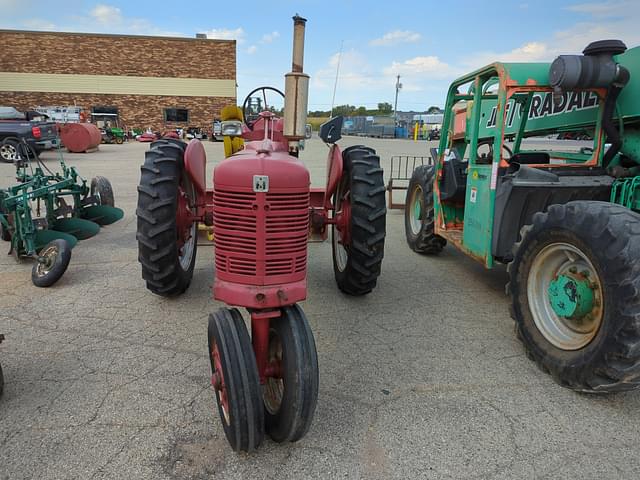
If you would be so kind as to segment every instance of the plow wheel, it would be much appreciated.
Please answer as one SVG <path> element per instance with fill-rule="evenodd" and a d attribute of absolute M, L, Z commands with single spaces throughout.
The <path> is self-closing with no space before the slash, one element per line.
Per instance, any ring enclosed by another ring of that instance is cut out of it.
<path fill-rule="evenodd" d="M 89 206 L 83 208 L 83 218 L 90 220 L 102 226 L 111 224 L 123 218 L 124 212 L 122 209 L 115 207 L 115 196 L 110 181 L 105 177 L 97 176 L 92 179 L 90 189 L 90 195 L 98 200 L 98 204 Z"/>
<path fill-rule="evenodd" d="M 41 249 L 38 255 L 38 258 L 32 269 L 32 282 L 35 286 L 42 287 L 49 287 L 58 281 L 65 272 L 69 264 L 71 256 L 71 247 L 64 239 L 57 239 L 50 242 Z"/>
<path fill-rule="evenodd" d="M 635 266 L 640 255 L 640 215 L 618 205 L 594 201 L 578 201 L 560 205 L 551 205 L 547 212 L 535 214 L 531 224 L 522 228 L 520 242 L 515 245 L 513 262 L 509 265 L 510 281 L 508 288 L 512 301 L 512 311 L 518 336 L 523 343 L 528 355 L 544 371 L 550 373 L 557 382 L 570 389 L 586 392 L 612 392 L 634 389 L 640 385 L 640 296 L 640 277 Z"/>
<path fill-rule="evenodd" d="M 141 169 L 141 179 L 138 187 L 137 228 L 137 237 L 139 249 L 139 260 L 142 265 L 142 276 L 146 280 L 147 288 L 158 295 L 171 296 L 183 293 L 188 287 L 192 279 L 197 249 L 197 223 L 191 218 L 195 211 L 196 195 L 195 190 L 184 170 L 184 148 L 177 142 L 160 141 L 154 143 L 151 149 L 145 153 L 145 162 Z"/>
<path fill-rule="evenodd" d="M 209 316 L 208 333 L 209 356 L 211 365 L 212 379 L 220 416 L 225 434 L 232 448 L 236 451 L 253 451 L 260 445 L 264 437 L 264 416 L 260 393 L 259 376 L 253 351 L 247 330 L 241 315 L 237 309 L 222 308 Z"/>
<path fill-rule="evenodd" d="M 318 391 L 318 369 L 317 354 L 313 335 L 303 311 L 298 305 L 282 308 L 282 316 L 271 319 L 269 335 L 269 365 L 274 376 L 267 376 L 263 389 L 263 396 L 265 412 L 266 431 L 275 442 L 295 442 L 306 434 L 311 424 L 316 407 Z"/>
<path fill-rule="evenodd" d="M 11 241 L 11 234 L 9 230 L 0 222 L 0 238 L 4 241 Z M 0 207 L 0 213 L 1 213 L 6 217 L 4 218 L 8 220 L 8 216 L 7 215 L 8 213 L 4 207 Z M 0 192 L 0 195 L 2 195 L 2 192 Z"/>
<path fill-rule="evenodd" d="M 100 202 L 100 205 L 104 205 L 114 207 L 115 205 L 114 194 L 112 186 L 110 182 L 106 177 L 100 176 L 95 176 L 91 181 L 90 190 L 90 194 L 99 198 Z"/>
<path fill-rule="evenodd" d="M 385 190 L 382 170 L 379 159 L 374 150 L 361 146 L 347 148 L 343 153 L 344 171 L 334 197 L 334 215 L 337 223 L 332 226 L 332 248 L 335 279 L 340 290 L 350 295 L 362 295 L 370 292 L 376 285 L 377 279 L 380 274 L 384 250 L 386 219 Z"/>
<path fill-rule="evenodd" d="M 408 187 L 405 214 L 405 233 L 407 242 L 411 249 L 418 253 L 431 254 L 438 254 L 446 244 L 446 240 L 434 233 L 434 209 L 433 186 L 435 171 L 433 166 L 422 165 L 417 167 L 413 173 Z"/>

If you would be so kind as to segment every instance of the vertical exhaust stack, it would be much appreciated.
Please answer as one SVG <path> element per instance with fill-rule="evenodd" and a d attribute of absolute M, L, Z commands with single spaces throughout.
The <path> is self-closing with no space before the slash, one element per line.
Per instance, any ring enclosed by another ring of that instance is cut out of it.
<path fill-rule="evenodd" d="M 309 76 L 303 72 L 304 47 L 304 40 L 306 19 L 297 15 L 293 17 L 294 25 L 292 71 L 285 75 L 284 127 L 284 136 L 288 140 L 290 153 L 297 155 L 298 149 L 298 141 L 305 138 L 305 129 L 307 116 L 308 100 Z"/>

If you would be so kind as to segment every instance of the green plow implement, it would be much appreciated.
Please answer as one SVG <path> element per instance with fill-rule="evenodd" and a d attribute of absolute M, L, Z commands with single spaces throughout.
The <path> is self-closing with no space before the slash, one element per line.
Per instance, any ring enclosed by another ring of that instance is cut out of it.
<path fill-rule="evenodd" d="M 99 233 L 101 226 L 110 225 L 124 217 L 123 209 L 115 207 L 113 190 L 107 178 L 98 176 L 93 178 L 90 184 L 78 174 L 75 168 L 66 165 L 59 150 L 61 173 L 52 171 L 40 161 L 35 152 L 16 161 L 16 184 L 6 189 L 0 189 L 0 237 L 11 244 L 9 250 L 17 259 L 28 257 L 36 260 L 32 273 L 32 281 L 37 286 L 47 287 L 56 282 L 63 274 L 70 260 L 71 250 L 78 242 L 92 237 Z M 30 151 L 26 142 L 23 146 L 25 152 Z"/>

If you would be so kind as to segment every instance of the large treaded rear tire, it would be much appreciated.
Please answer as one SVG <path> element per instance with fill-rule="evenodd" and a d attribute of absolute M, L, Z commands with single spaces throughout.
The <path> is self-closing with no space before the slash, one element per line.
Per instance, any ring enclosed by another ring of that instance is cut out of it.
<path fill-rule="evenodd" d="M 427 254 L 436 254 L 440 253 L 446 244 L 446 240 L 440 236 L 434 233 L 434 209 L 433 186 L 435 175 L 435 167 L 428 165 L 421 165 L 416 168 L 413 173 L 407 191 L 407 204 L 405 210 L 405 230 L 406 240 L 411 249 L 418 253 Z M 420 227 L 419 231 L 415 232 L 411 225 L 411 216 L 416 214 L 410 202 L 417 195 L 420 197 L 415 200 L 420 202 Z"/>
<path fill-rule="evenodd" d="M 513 261 L 509 265 L 510 281 L 506 288 L 512 299 L 512 315 L 516 323 L 516 331 L 529 357 L 544 371 L 550 374 L 561 385 L 574 390 L 586 392 L 614 392 L 635 389 L 640 385 L 640 275 L 636 266 L 640 253 L 640 215 L 619 205 L 595 201 L 576 201 L 561 205 L 551 205 L 547 212 L 534 215 L 531 225 L 524 226 L 521 231 L 521 241 L 515 244 Z M 601 322 L 597 331 L 588 344 L 576 350 L 558 348 L 547 339 L 536 325 L 529 303 L 528 292 L 528 278 L 535 258 L 543 248 L 560 244 L 574 246 L 586 255 L 597 273 L 603 294 Z"/>
<path fill-rule="evenodd" d="M 386 232 L 386 215 L 385 188 L 383 176 L 383 170 L 380 166 L 380 160 L 373 149 L 362 146 L 353 146 L 344 150 L 343 155 L 344 167 L 343 178 L 334 198 L 334 207 L 337 206 L 338 195 L 347 187 L 350 193 L 351 219 L 350 223 L 351 235 L 350 245 L 346 246 L 347 258 L 345 267 L 340 269 L 340 262 L 336 259 L 338 255 L 336 241 L 337 228 L 332 225 L 332 248 L 335 279 L 340 290 L 351 295 L 363 295 L 372 291 L 381 272 Z"/>
<path fill-rule="evenodd" d="M 137 226 L 137 236 L 139 251 L 139 260 L 142 265 L 142 276 L 149 290 L 161 296 L 175 296 L 185 292 L 192 280 L 198 242 L 194 242 L 193 250 L 187 268 L 183 268 L 180 261 L 180 250 L 178 246 L 178 229 L 176 220 L 178 205 L 178 194 L 180 182 L 184 172 L 184 147 L 176 142 L 163 141 L 154 142 L 145 154 L 145 161 L 141 169 L 141 179 L 138 187 Z"/>

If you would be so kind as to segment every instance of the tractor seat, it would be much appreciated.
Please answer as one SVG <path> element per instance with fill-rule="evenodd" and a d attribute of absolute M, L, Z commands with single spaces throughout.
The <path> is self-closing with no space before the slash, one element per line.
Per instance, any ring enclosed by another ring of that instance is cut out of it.
<path fill-rule="evenodd" d="M 508 161 L 511 164 L 516 163 L 521 165 L 534 164 L 550 164 L 550 155 L 546 152 L 521 152 L 513 155 Z"/>
<path fill-rule="evenodd" d="M 441 200 L 459 201 L 464 203 L 467 180 L 467 173 L 468 161 L 462 161 L 455 152 L 454 156 L 444 161 L 443 168 L 443 176 L 440 191 L 440 196 Z"/>

